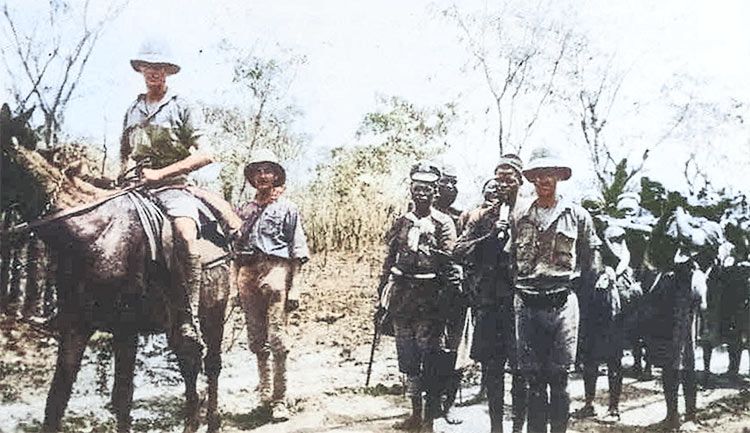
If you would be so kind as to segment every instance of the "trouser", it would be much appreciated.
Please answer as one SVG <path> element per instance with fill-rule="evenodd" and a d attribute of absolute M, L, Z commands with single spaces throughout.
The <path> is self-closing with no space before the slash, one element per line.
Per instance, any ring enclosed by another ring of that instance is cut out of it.
<path fill-rule="evenodd" d="M 491 427 L 492 432 L 503 432 L 502 422 L 504 413 L 504 375 L 506 361 L 513 372 L 511 395 L 512 404 L 513 432 L 520 432 L 525 422 L 528 391 L 525 378 L 517 369 L 516 354 L 516 342 L 513 303 L 513 298 L 509 296 L 501 299 L 496 305 L 474 309 L 476 320 L 471 351 L 472 358 L 480 361 L 482 366 L 484 386 L 486 387 Z"/>
<path fill-rule="evenodd" d="M 485 381 L 487 387 L 488 407 L 490 418 L 490 431 L 494 433 L 503 431 L 504 401 L 504 362 L 502 363 L 495 363 L 485 366 L 483 363 Z M 522 374 L 514 372 L 511 385 L 513 432 L 521 432 L 525 423 L 528 394 L 528 390 L 526 380 Z"/>
<path fill-rule="evenodd" d="M 620 398 L 622 387 L 622 368 L 621 357 L 614 356 L 607 360 L 609 393 L 609 411 L 618 411 Z M 596 393 L 596 383 L 598 379 L 598 362 L 584 362 L 584 372 L 583 377 L 584 381 L 585 399 L 587 404 L 593 403 Z"/>
<path fill-rule="evenodd" d="M 695 420 L 696 410 L 697 388 L 696 377 L 694 369 L 678 370 L 672 367 L 664 367 L 662 373 L 662 381 L 667 411 L 667 420 L 677 420 L 679 416 L 678 413 L 678 393 L 679 383 L 682 382 L 686 409 L 686 419 L 691 420 Z"/>
<path fill-rule="evenodd" d="M 577 345 L 579 314 L 577 298 L 575 294 L 562 292 L 554 295 L 549 299 L 516 297 L 516 325 L 518 341 L 518 366 L 528 380 L 529 391 L 528 402 L 528 433 L 547 432 L 546 426 L 549 421 L 552 433 L 565 432 L 568 424 L 570 400 L 567 388 L 568 380 L 568 369 L 575 360 Z"/>
<path fill-rule="evenodd" d="M 289 349 L 287 340 L 286 325 L 287 315 L 285 309 L 287 293 L 292 283 L 293 271 L 293 264 L 291 260 L 271 256 L 261 255 L 242 260 L 239 264 L 237 282 L 240 297 L 245 314 L 248 334 L 249 349 L 257 355 L 261 400 L 284 400 L 287 385 L 286 370 L 286 360 Z M 270 396 L 270 373 L 269 356 L 273 355 L 273 392 Z"/>
<path fill-rule="evenodd" d="M 434 387 L 425 383 L 425 363 L 431 355 L 441 350 L 440 341 L 444 325 L 441 321 L 426 319 L 415 319 L 400 317 L 394 317 L 393 322 L 398 360 L 399 371 L 407 376 L 406 391 L 408 396 L 413 399 L 421 398 L 423 390 L 427 392 L 426 398 L 427 404 L 424 418 L 435 418 L 439 409 L 439 396 L 433 392 Z"/>

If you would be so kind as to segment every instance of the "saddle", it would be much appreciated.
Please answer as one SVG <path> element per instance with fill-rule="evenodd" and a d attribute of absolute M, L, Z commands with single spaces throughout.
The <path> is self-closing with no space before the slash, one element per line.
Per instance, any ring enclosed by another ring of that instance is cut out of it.
<path fill-rule="evenodd" d="M 170 270 L 172 254 L 174 250 L 173 237 L 170 218 L 166 214 L 158 200 L 148 190 L 136 189 L 126 194 L 135 208 L 140 222 L 148 242 L 149 252 L 151 261 L 164 265 Z M 217 222 L 218 218 L 216 214 L 207 203 L 201 200 L 203 206 L 202 213 L 210 213 L 213 219 L 201 220 L 201 236 L 196 242 L 197 252 L 201 255 L 204 268 L 223 263 L 230 253 L 230 245 L 220 226 Z"/>

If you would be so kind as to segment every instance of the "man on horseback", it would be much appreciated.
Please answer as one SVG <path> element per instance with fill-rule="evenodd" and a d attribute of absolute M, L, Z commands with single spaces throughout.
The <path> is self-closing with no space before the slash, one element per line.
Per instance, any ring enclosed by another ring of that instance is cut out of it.
<path fill-rule="evenodd" d="M 177 261 L 180 266 L 178 284 L 173 284 L 169 302 L 172 327 L 170 331 L 178 337 L 200 346 L 191 308 L 191 297 L 199 295 L 202 272 L 202 263 L 195 244 L 201 233 L 202 224 L 216 222 L 209 208 L 186 189 L 188 174 L 213 162 L 213 157 L 207 151 L 199 112 L 191 108 L 186 101 L 166 85 L 166 77 L 180 72 L 180 67 L 171 57 L 167 46 L 160 41 L 147 41 L 142 45 L 137 57 L 129 61 L 133 69 L 143 75 L 147 90 L 145 94 L 140 94 L 126 112 L 121 140 L 121 177 L 134 169 L 139 171 L 140 179 L 164 211 L 172 220 Z"/>

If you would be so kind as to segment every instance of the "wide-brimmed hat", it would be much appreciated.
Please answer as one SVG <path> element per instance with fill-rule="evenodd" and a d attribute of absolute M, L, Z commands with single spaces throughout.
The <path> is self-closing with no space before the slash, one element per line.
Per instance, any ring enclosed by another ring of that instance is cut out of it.
<path fill-rule="evenodd" d="M 531 180 L 541 173 L 554 173 L 559 180 L 566 180 L 570 178 L 572 173 L 571 169 L 554 150 L 547 147 L 540 147 L 532 151 L 529 161 L 523 173 L 526 178 Z"/>
<path fill-rule="evenodd" d="M 252 175 L 257 168 L 258 164 L 265 163 L 271 164 L 276 170 L 278 175 L 277 180 L 274 184 L 275 187 L 285 185 L 286 175 L 284 168 L 280 165 L 278 157 L 269 149 L 262 148 L 254 151 L 251 155 L 250 162 L 245 166 L 244 173 L 245 178 L 252 186 L 256 186 L 252 180 Z"/>
<path fill-rule="evenodd" d="M 165 41 L 154 39 L 150 39 L 143 42 L 138 53 L 134 58 L 129 61 L 135 71 L 140 72 L 143 66 L 152 65 L 158 65 L 166 68 L 166 73 L 170 75 L 178 73 L 181 69 L 172 55 L 169 47 Z"/>

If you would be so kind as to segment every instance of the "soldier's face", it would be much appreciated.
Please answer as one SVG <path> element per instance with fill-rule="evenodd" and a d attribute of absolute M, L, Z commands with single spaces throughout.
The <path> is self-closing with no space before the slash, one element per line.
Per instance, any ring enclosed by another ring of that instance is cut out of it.
<path fill-rule="evenodd" d="M 555 196 L 556 190 L 556 186 L 559 179 L 553 172 L 542 172 L 534 176 L 534 178 L 530 180 L 533 182 L 538 197 L 543 198 L 551 198 Z"/>
<path fill-rule="evenodd" d="M 147 88 L 152 89 L 159 89 L 163 88 L 166 84 L 167 69 L 165 66 L 156 64 L 147 64 L 140 67 L 140 70 L 144 77 Z"/>
<path fill-rule="evenodd" d="M 278 173 L 276 168 L 271 163 L 264 162 L 256 165 L 256 166 L 252 173 L 251 178 L 256 189 L 261 190 L 272 189 L 277 181 L 278 179 Z"/>
<path fill-rule="evenodd" d="M 500 199 L 506 201 L 516 196 L 521 181 L 520 177 L 514 169 L 507 167 L 499 167 L 495 173 L 497 185 L 497 193 Z"/>
<path fill-rule="evenodd" d="M 411 185 L 411 196 L 415 206 L 422 207 L 429 207 L 432 203 L 436 192 L 435 188 L 432 184 L 418 181 L 414 181 Z"/>
<path fill-rule="evenodd" d="M 449 206 L 455 201 L 457 194 L 457 179 L 452 176 L 442 176 L 438 182 L 438 196 L 437 200 L 445 206 Z"/>

